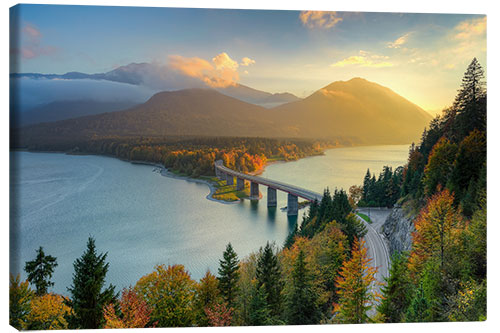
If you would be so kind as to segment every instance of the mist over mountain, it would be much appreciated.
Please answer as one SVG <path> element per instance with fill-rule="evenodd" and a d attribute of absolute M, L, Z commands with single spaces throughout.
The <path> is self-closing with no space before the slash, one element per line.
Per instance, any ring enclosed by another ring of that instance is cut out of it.
<path fill-rule="evenodd" d="M 63 74 L 18 73 L 11 74 L 11 79 L 27 78 L 37 80 L 84 80 L 109 81 L 119 83 L 123 83 L 149 90 L 153 93 L 163 91 L 171 91 L 194 88 L 209 88 L 205 83 L 197 78 L 185 75 L 178 71 L 174 70 L 168 66 L 154 63 L 132 63 L 127 65 L 118 67 L 105 73 L 88 74 L 79 72 L 70 72 Z M 266 107 L 272 107 L 300 99 L 291 93 L 278 93 L 274 94 L 254 89 L 234 82 L 226 87 L 219 87 L 213 88 L 228 96 L 236 98 L 249 103 L 260 105 Z"/>
<path fill-rule="evenodd" d="M 356 78 L 348 81 L 335 82 L 319 90 L 303 100 L 288 103 L 272 109 L 268 109 L 238 100 L 210 89 L 191 89 L 157 93 L 145 103 L 124 111 L 111 112 L 102 114 L 25 127 L 19 133 L 20 145 L 28 146 L 42 142 L 57 142 L 61 140 L 87 140 L 93 138 L 112 136 L 157 136 L 180 135 L 211 136 L 285 137 L 292 138 L 348 138 L 354 144 L 403 144 L 418 140 L 422 131 L 432 117 L 425 111 L 387 88 L 363 79 Z"/>

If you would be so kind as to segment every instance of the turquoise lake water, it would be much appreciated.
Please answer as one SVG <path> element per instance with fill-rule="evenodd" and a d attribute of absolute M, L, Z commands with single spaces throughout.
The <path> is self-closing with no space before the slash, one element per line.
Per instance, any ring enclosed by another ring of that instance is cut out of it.
<path fill-rule="evenodd" d="M 119 289 L 134 284 L 140 277 L 153 271 L 155 264 L 184 264 L 195 280 L 201 278 L 208 268 L 216 274 L 219 261 L 227 243 L 230 241 L 241 259 L 270 240 L 281 246 L 297 221 L 301 221 L 304 210 L 300 210 L 299 217 L 289 218 L 280 208 L 286 206 L 286 193 L 278 192 L 278 209 L 271 210 L 267 208 L 265 187 L 260 187 L 263 197 L 259 202 L 246 200 L 240 203 L 226 204 L 205 199 L 209 191 L 208 185 L 162 176 L 152 166 L 133 164 L 109 157 L 93 156 L 80 156 L 50 153 L 11 152 L 11 248 L 10 272 L 27 277 L 23 270 L 24 262 L 33 259 L 37 248 L 42 245 L 45 252 L 56 257 L 58 263 L 53 278 L 55 285 L 51 290 L 67 295 L 67 288 L 71 284 L 74 260 L 82 255 L 89 235 L 95 237 L 98 251 L 108 253 L 109 271 L 106 279 Z M 396 167 L 405 163 L 409 145 L 398 145 L 331 149 L 323 156 L 312 157 L 293 162 L 277 163 L 268 166 L 262 176 L 297 185 L 319 192 L 326 187 L 347 189 L 350 185 L 361 184 L 367 168 L 378 174 L 384 165 Z"/>

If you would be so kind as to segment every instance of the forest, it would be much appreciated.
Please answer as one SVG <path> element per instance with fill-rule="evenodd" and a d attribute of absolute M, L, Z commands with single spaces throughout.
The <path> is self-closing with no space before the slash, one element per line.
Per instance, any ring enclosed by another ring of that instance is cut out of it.
<path fill-rule="evenodd" d="M 133 285 L 119 292 L 104 282 L 110 263 L 106 262 L 106 253 L 99 253 L 93 238 L 89 238 L 86 251 L 74 263 L 73 283 L 68 288 L 69 297 L 50 293 L 52 275 L 57 266 L 57 259 L 39 249 L 35 258 L 24 266 L 28 277 L 26 281 L 11 275 L 10 290 L 10 324 L 19 329 L 106 328 L 252 325 L 296 325 L 330 323 L 462 321 L 486 320 L 486 89 L 483 69 L 475 58 L 468 67 L 453 105 L 434 119 L 423 133 L 419 145 L 411 145 L 407 165 L 393 170 L 385 167 L 378 178 L 367 172 L 363 186 L 358 188 L 355 200 L 343 190 L 325 190 L 322 202 L 313 202 L 300 225 L 295 228 L 282 246 L 268 243 L 241 260 L 230 242 L 222 254 L 217 272 L 207 271 L 202 279 L 195 281 L 183 265 L 159 265 Z M 389 275 L 382 286 L 382 295 L 372 292 L 376 269 L 371 267 L 363 237 L 366 232 L 364 224 L 355 216 L 353 205 L 363 202 L 367 205 L 404 206 L 415 212 L 412 249 L 407 253 L 394 253 Z M 124 148 L 110 141 L 86 148 L 86 152 L 94 149 L 122 157 L 139 147 L 133 158 L 164 162 L 168 155 L 162 155 L 160 145 L 142 143 Z M 250 156 L 277 156 L 282 146 L 259 144 L 251 145 L 242 138 Z M 283 151 L 292 156 L 313 150 L 311 145 Z M 200 150 L 221 149 L 217 147 L 205 148 L 192 141 Z M 218 158 L 229 152 L 211 151 Z M 226 157 L 225 163 L 230 166 L 236 159 Z M 171 164 L 182 161 L 172 158 Z"/>
<path fill-rule="evenodd" d="M 160 164 L 172 171 L 192 177 L 207 176 L 215 175 L 214 166 L 214 161 L 221 159 L 227 167 L 244 172 L 252 172 L 262 169 L 268 160 L 279 160 L 290 161 L 308 156 L 319 155 L 327 148 L 333 147 L 336 143 L 323 140 L 319 141 L 303 139 L 272 139 L 268 138 L 204 137 L 173 136 L 171 137 L 118 137 L 100 138 L 71 141 L 65 140 L 50 143 L 31 145 L 27 149 L 35 151 L 62 151 L 74 154 L 91 154 L 113 156 L 127 161 L 146 162 Z"/>

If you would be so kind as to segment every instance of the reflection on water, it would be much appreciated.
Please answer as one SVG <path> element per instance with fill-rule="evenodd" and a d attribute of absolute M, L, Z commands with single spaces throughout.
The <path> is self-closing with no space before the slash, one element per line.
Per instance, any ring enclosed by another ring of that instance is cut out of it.
<path fill-rule="evenodd" d="M 11 157 L 15 162 L 11 175 L 11 272 L 25 275 L 22 269 L 24 262 L 33 258 L 38 247 L 43 246 L 46 253 L 57 257 L 58 264 L 53 277 L 55 292 L 66 294 L 71 281 L 74 260 L 83 253 L 89 235 L 95 237 L 98 250 L 108 253 L 109 268 L 108 281 L 120 288 L 133 284 L 142 276 L 151 272 L 157 264 L 184 264 L 195 280 L 201 278 L 209 268 L 214 274 L 226 245 L 230 241 L 241 259 L 271 240 L 281 246 L 288 234 L 302 218 L 303 210 L 299 210 L 299 216 L 290 217 L 280 209 L 287 205 L 287 194 L 277 191 L 277 207 L 267 208 L 267 190 L 261 186 L 262 200 L 246 200 L 233 204 L 223 204 L 205 199 L 209 188 L 203 184 L 164 177 L 153 171 L 153 167 L 128 163 L 108 157 L 18 152 L 12 152 Z M 338 149 L 328 151 L 325 156 L 304 159 L 296 162 L 273 164 L 266 169 L 264 176 L 321 192 L 326 186 L 347 188 L 347 184 L 361 184 L 367 166 L 379 173 L 383 164 L 400 165 L 407 157 L 407 146 L 388 146 Z"/>

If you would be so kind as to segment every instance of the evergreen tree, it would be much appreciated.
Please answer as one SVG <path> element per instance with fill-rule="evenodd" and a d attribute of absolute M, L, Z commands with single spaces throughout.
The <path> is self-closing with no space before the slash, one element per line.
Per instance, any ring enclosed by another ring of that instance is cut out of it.
<path fill-rule="evenodd" d="M 410 292 L 412 285 L 407 272 L 407 256 L 399 253 L 394 255 L 391 261 L 391 266 L 388 278 L 385 278 L 387 284 L 382 289 L 383 297 L 377 311 L 383 315 L 386 323 L 396 323 L 401 322 L 408 308 L 410 300 Z"/>
<path fill-rule="evenodd" d="M 269 242 L 268 241 L 264 249 L 260 248 L 260 255 L 258 259 L 256 271 L 257 286 L 258 288 L 263 287 L 266 294 L 266 300 L 272 315 L 279 318 L 281 314 L 281 302 L 282 304 L 281 295 L 282 287 L 281 274 L 281 270 L 279 265 L 278 258 Z"/>
<path fill-rule="evenodd" d="M 295 238 L 299 231 L 298 228 L 298 223 L 296 223 L 293 230 L 290 232 L 286 239 L 284 244 L 284 248 L 289 248 L 293 245 Z M 305 215 L 303 218 L 303 223 L 305 220 Z"/>
<path fill-rule="evenodd" d="M 101 328 L 104 323 L 103 308 L 110 303 L 116 303 L 117 297 L 115 293 L 115 287 L 111 285 L 104 289 L 105 278 L 109 268 L 109 264 L 105 262 L 107 254 L 97 254 L 94 239 L 90 236 L 87 243 L 87 248 L 82 257 L 75 260 L 74 265 L 73 282 L 71 286 L 68 290 L 71 295 L 71 299 L 68 305 L 73 308 L 74 313 L 70 320 L 70 324 L 75 328 L 94 329 Z"/>
<path fill-rule="evenodd" d="M 45 255 L 42 246 L 37 250 L 37 254 L 35 259 L 31 261 L 26 262 L 24 269 L 28 275 L 28 281 L 35 286 L 35 291 L 37 296 L 42 296 L 46 294 L 49 287 L 53 286 L 55 284 L 50 281 L 55 268 L 58 265 L 55 257 L 49 255 Z"/>
<path fill-rule="evenodd" d="M 425 322 L 430 320 L 430 306 L 425 296 L 422 284 L 420 284 L 419 288 L 418 288 L 414 297 L 413 297 L 406 313 L 405 320 L 407 322 Z"/>
<path fill-rule="evenodd" d="M 304 251 L 301 249 L 294 265 L 292 273 L 292 281 L 291 292 L 287 298 L 287 323 L 293 325 L 299 325 L 318 324 L 321 318 L 321 314 L 318 307 L 317 300 L 318 296 L 312 287 L 310 274 L 306 266 Z"/>
<path fill-rule="evenodd" d="M 250 301 L 249 308 L 249 325 L 254 326 L 270 325 L 271 323 L 269 306 L 267 302 L 267 297 L 266 292 L 263 286 L 258 287 L 257 284 L 254 284 Z"/>
<path fill-rule="evenodd" d="M 238 257 L 232 246 L 229 242 L 223 254 L 223 259 L 218 262 L 220 262 L 220 266 L 218 270 L 219 278 L 219 286 L 222 294 L 229 307 L 234 307 L 234 301 L 237 291 L 237 284 L 239 277 L 239 262 Z"/>

